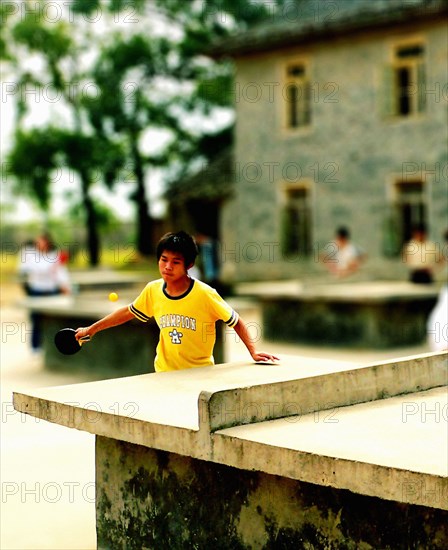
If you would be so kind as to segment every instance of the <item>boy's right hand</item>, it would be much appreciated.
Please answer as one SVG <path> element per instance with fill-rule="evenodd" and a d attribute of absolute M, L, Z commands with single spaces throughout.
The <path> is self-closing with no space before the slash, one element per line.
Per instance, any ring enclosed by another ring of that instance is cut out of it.
<path fill-rule="evenodd" d="M 75 330 L 75 337 L 77 340 L 78 341 L 83 338 L 87 336 L 93 337 L 93 335 L 90 329 L 90 327 L 80 327 Z"/>

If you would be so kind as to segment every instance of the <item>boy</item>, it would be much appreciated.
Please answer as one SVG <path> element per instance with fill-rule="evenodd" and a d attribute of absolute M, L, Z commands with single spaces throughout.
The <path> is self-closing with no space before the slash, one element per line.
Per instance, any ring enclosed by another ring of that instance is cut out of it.
<path fill-rule="evenodd" d="M 219 295 L 214 289 L 204 283 L 189 276 L 188 271 L 194 264 L 198 252 L 196 244 L 192 237 L 184 232 L 165 234 L 157 245 L 157 255 L 159 270 L 162 278 L 148 283 L 145 288 L 132 304 L 121 308 L 88 327 L 78 328 L 75 333 L 78 340 L 87 335 L 93 336 L 98 332 L 124 323 L 134 318 L 144 322 L 154 317 L 160 329 L 160 338 L 157 348 L 155 363 L 156 372 L 166 371 L 213 365 L 214 361 L 212 355 L 216 337 L 215 330 L 215 321 L 221 320 L 234 329 L 246 346 L 254 361 L 276 361 L 277 357 L 268 353 L 256 351 L 243 321 L 238 315 Z"/>
<path fill-rule="evenodd" d="M 327 254 L 321 256 L 321 260 L 325 263 L 329 271 L 340 278 L 346 277 L 356 273 L 366 258 L 365 253 L 357 246 L 352 243 L 349 229 L 344 226 L 337 228 L 335 240 L 326 247 L 331 251 Z"/>

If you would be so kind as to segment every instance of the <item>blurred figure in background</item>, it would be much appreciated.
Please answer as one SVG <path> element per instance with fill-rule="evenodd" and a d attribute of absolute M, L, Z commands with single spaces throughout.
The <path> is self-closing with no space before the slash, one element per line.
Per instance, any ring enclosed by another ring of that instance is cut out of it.
<path fill-rule="evenodd" d="M 448 284 L 445 284 L 440 291 L 437 302 L 428 319 L 427 326 L 427 331 L 428 343 L 431 351 L 448 351 Z"/>
<path fill-rule="evenodd" d="M 411 240 L 405 246 L 403 252 L 403 258 L 409 269 L 409 281 L 418 284 L 431 284 L 434 280 L 434 271 L 437 265 L 441 263 L 443 260 L 439 244 L 431 241 L 427 239 L 427 230 L 425 224 L 418 224 L 413 228 Z"/>
<path fill-rule="evenodd" d="M 349 229 L 345 227 L 339 227 L 336 231 L 335 239 L 326 246 L 328 252 L 320 256 L 321 261 L 324 263 L 329 272 L 340 278 L 346 277 L 357 272 L 366 258 L 365 252 L 358 246 L 352 243 Z"/>
<path fill-rule="evenodd" d="M 30 295 L 30 290 L 28 280 L 28 275 L 26 269 L 26 264 L 27 256 L 36 253 L 36 245 L 35 240 L 29 239 L 22 244 L 20 251 L 18 275 L 23 290 L 26 295 Z"/>
<path fill-rule="evenodd" d="M 33 245 L 28 241 L 22 246 L 19 268 L 19 274 L 25 293 L 30 297 L 40 297 L 53 296 L 61 294 L 67 294 L 71 292 L 70 276 L 66 265 L 61 260 L 60 255 L 49 234 L 45 233 L 38 236 Z M 33 352 L 38 352 L 41 348 L 42 344 L 41 323 L 41 316 L 36 312 L 31 312 L 32 336 L 31 344 Z"/>
<path fill-rule="evenodd" d="M 198 246 L 202 277 L 202 280 L 217 290 L 220 285 L 220 268 L 219 261 L 218 244 L 216 240 L 204 234 L 197 234 L 195 239 Z"/>
<path fill-rule="evenodd" d="M 427 323 L 427 333 L 428 341 L 431 351 L 448 351 L 448 273 L 445 273 L 445 281 L 439 293 L 438 300 L 429 317 Z M 446 230 L 444 234 L 445 246 L 442 254 L 442 262 L 446 265 L 448 262 L 448 230 Z"/>

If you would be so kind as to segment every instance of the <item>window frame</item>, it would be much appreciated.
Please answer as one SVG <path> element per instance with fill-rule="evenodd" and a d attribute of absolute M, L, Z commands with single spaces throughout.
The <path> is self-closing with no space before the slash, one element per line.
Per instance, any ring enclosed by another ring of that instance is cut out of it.
<path fill-rule="evenodd" d="M 312 66 L 309 57 L 299 56 L 292 56 L 281 60 L 280 65 L 281 79 L 280 77 L 281 86 L 279 107 L 280 113 L 279 117 L 281 129 L 286 135 L 294 135 L 299 133 L 308 132 L 313 128 L 313 93 L 311 77 Z M 301 81 L 301 86 L 304 86 L 306 90 L 305 108 L 298 108 L 299 118 L 301 113 L 306 119 L 305 123 L 294 126 L 290 125 L 289 104 L 287 97 L 289 86 L 297 81 Z M 295 80 L 288 75 L 289 69 L 295 66 L 303 67 L 304 76 Z"/>
<path fill-rule="evenodd" d="M 305 259 L 309 259 L 313 253 L 313 244 L 315 209 L 314 187 L 311 180 L 305 179 L 302 181 L 292 183 L 284 181 L 279 186 L 280 197 L 279 202 L 279 209 L 280 213 L 279 218 L 280 222 L 279 233 L 279 241 L 283 256 L 287 258 L 300 256 L 299 257 Z M 298 246 L 294 249 L 287 248 L 285 225 L 287 220 L 285 218 L 288 205 L 294 205 L 294 199 L 289 199 L 289 194 L 295 191 L 303 191 L 305 196 L 304 202 L 307 220 L 306 219 L 305 242 L 301 243 L 299 241 Z"/>
<path fill-rule="evenodd" d="M 419 117 L 425 115 L 427 111 L 426 98 L 423 88 L 426 84 L 427 65 L 427 58 L 428 50 L 426 40 L 421 36 L 415 36 L 400 40 L 395 41 L 389 45 L 389 61 L 385 66 L 383 70 L 382 80 L 383 106 L 383 115 L 389 118 L 402 121 Z M 409 111 L 406 113 L 400 109 L 400 92 L 403 88 L 400 87 L 398 80 L 398 72 L 406 69 L 410 75 L 408 88 L 410 90 L 407 96 L 409 103 Z M 400 57 L 398 52 L 402 49 L 413 48 L 422 48 L 422 54 L 419 56 Z M 412 93 L 412 86 L 416 87 L 415 93 Z"/>
<path fill-rule="evenodd" d="M 391 231 L 392 233 L 382 237 L 391 241 L 383 244 L 383 252 L 385 256 L 394 257 L 399 257 L 404 246 L 411 234 L 412 226 L 418 223 L 422 222 L 428 225 L 431 218 L 430 185 L 425 179 L 424 175 L 419 177 L 405 178 L 401 175 L 396 174 L 390 177 L 387 187 L 387 207 L 388 215 L 386 231 Z M 406 202 L 401 199 L 407 195 L 400 191 L 400 186 L 421 186 L 420 203 L 423 208 L 423 219 L 415 220 L 411 220 L 406 235 L 406 229 L 404 225 L 401 206 Z"/>

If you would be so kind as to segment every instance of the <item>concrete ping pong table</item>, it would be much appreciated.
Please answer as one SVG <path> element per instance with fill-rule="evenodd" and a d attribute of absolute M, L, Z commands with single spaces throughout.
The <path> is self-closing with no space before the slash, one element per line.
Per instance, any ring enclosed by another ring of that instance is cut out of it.
<path fill-rule="evenodd" d="M 96 520 L 98 548 L 340 548 L 448 548 L 448 353 L 434 353 L 364 366 L 337 361 L 291 356 L 283 356 L 279 365 L 258 365 L 242 362 L 175 372 L 149 374 L 65 386 L 14 392 L 14 405 L 17 411 L 96 435 Z"/>

